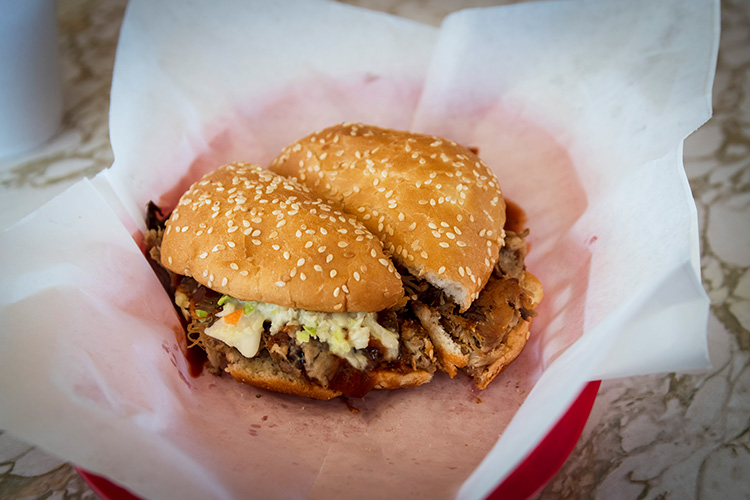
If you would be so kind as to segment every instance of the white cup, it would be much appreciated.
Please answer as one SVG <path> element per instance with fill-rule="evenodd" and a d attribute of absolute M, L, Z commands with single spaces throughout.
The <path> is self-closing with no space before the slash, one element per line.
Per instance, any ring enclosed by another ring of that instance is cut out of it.
<path fill-rule="evenodd" d="M 0 157 L 22 153 L 40 145 L 53 136 L 60 126 L 62 112 L 62 89 L 58 53 L 56 12 L 54 0 L 0 0 Z"/>

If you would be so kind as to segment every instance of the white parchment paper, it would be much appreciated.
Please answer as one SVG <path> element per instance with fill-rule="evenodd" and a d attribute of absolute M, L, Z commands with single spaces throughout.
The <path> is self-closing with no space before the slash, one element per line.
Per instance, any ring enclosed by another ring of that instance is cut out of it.
<path fill-rule="evenodd" d="M 710 116 L 710 94 L 718 40 L 718 7 L 716 1 L 553 2 L 464 11 L 450 16 L 439 30 L 393 17 L 326 2 L 152 2 L 132 0 L 122 28 L 113 82 L 110 125 L 115 164 L 95 179 L 78 184 L 2 234 L 0 305 L 3 316 L 0 356 L 0 426 L 90 470 L 108 476 L 146 498 L 482 498 L 534 448 L 590 379 L 706 367 L 705 326 L 708 302 L 700 286 L 696 213 L 681 162 L 681 141 Z M 192 181 L 226 161 L 243 160 L 266 165 L 284 145 L 314 130 L 345 120 L 439 134 L 476 148 L 497 173 L 506 196 L 526 209 L 532 231 L 528 265 L 545 285 L 545 297 L 527 349 L 486 391 L 478 391 L 464 378 L 438 377 L 428 385 L 407 391 L 377 392 L 356 403 L 356 415 L 339 402 L 316 402 L 262 391 L 209 375 L 191 378 L 176 342 L 180 327 L 169 301 L 139 250 L 145 205 L 150 199 L 169 207 Z"/>

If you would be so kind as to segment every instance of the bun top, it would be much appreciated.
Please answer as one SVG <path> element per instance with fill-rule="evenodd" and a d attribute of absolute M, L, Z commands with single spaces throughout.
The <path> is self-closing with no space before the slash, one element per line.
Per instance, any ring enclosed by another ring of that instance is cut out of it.
<path fill-rule="evenodd" d="M 504 240 L 505 204 L 497 178 L 474 152 L 452 141 L 436 137 L 357 124 L 343 124 L 328 128 L 308 136 L 284 149 L 270 167 L 272 171 L 296 178 L 318 196 L 341 204 L 346 212 L 354 215 L 371 231 L 381 239 L 398 263 L 442 289 L 464 310 L 468 309 L 489 278 Z"/>
<path fill-rule="evenodd" d="M 167 222 L 161 246 L 162 265 L 176 273 L 191 276 L 206 287 L 242 300 L 262 301 L 283 306 L 323 312 L 375 312 L 394 305 L 403 295 L 403 287 L 398 273 L 383 251 L 382 243 L 354 218 L 331 207 L 293 179 L 286 179 L 255 165 L 233 163 L 207 174 L 184 194 Z"/>

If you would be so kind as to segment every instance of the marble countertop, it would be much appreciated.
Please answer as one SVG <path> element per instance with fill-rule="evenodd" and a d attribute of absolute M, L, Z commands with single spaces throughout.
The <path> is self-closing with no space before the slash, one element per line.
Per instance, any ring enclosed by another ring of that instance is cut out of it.
<path fill-rule="evenodd" d="M 706 371 L 660 374 L 604 381 L 582 436 L 569 459 L 538 498 L 617 498 L 734 499 L 750 497 L 750 295 L 750 4 L 744 0 L 722 1 L 722 35 L 713 97 L 714 117 L 685 141 L 685 165 L 698 209 L 704 286 L 712 301 L 708 332 L 712 368 Z M 63 77 L 65 109 L 61 131 L 43 147 L 16 157 L 0 159 L 0 229 L 8 226 L 84 176 L 92 176 L 113 162 L 108 136 L 109 91 L 119 28 L 126 1 L 60 0 L 58 4 L 59 38 Z M 0 430 L 0 498 L 97 498 L 71 465 Z M 437 25 L 448 12 L 459 7 L 487 5 L 505 2 L 473 0 L 449 3 L 438 0 L 371 0 L 349 2 Z"/>

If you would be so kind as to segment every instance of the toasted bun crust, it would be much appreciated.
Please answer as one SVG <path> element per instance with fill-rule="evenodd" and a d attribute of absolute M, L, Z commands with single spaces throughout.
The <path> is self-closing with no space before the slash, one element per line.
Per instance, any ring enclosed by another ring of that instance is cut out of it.
<path fill-rule="evenodd" d="M 287 179 L 254 165 L 234 162 L 206 175 L 184 194 L 167 222 L 161 248 L 161 264 L 175 273 L 192 277 L 206 287 L 242 300 L 262 301 L 283 306 L 323 312 L 375 312 L 394 305 L 403 295 L 403 287 L 398 273 L 383 251 L 382 243 L 352 216 L 342 214 L 292 179 Z"/>
<path fill-rule="evenodd" d="M 428 372 L 419 370 L 404 373 L 393 371 L 379 370 L 372 373 L 375 389 L 394 389 L 415 387 L 431 381 L 433 375 Z"/>
<path fill-rule="evenodd" d="M 284 149 L 269 168 L 275 172 L 297 178 L 319 196 L 342 204 L 346 212 L 353 214 L 371 231 L 379 237 L 396 260 L 414 274 L 442 289 L 465 311 L 476 298 L 491 274 L 504 238 L 505 206 L 503 196 L 494 174 L 472 151 L 451 141 L 431 136 L 356 124 L 342 124 L 319 131 Z"/>

